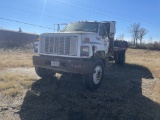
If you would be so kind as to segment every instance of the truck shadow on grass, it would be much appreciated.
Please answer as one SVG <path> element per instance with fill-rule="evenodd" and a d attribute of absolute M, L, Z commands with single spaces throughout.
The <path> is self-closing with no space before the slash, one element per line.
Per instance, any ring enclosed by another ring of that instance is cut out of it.
<path fill-rule="evenodd" d="M 113 64 L 105 73 L 105 77 L 99 89 L 93 92 L 90 91 L 84 88 L 81 78 L 82 77 L 70 76 L 65 75 L 60 78 L 48 79 L 42 79 L 38 80 L 33 84 L 31 89 L 27 92 L 22 105 L 20 112 L 20 116 L 22 120 L 141 120 L 139 119 L 147 120 L 160 119 L 160 105 L 154 102 L 148 98 L 142 95 L 142 87 L 141 89 L 142 81 L 142 77 L 152 81 L 153 76 L 149 69 L 145 67 L 137 65 L 127 64 L 123 67 Z"/>

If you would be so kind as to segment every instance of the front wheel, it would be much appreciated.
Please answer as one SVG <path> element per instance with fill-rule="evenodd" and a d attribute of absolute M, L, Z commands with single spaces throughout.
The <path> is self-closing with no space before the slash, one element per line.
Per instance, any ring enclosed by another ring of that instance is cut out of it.
<path fill-rule="evenodd" d="M 51 70 L 43 68 L 37 67 L 35 67 L 36 74 L 40 77 L 43 78 L 50 78 L 54 77 L 55 74 L 56 73 Z"/>
<path fill-rule="evenodd" d="M 104 66 L 102 61 L 100 60 L 98 60 L 94 62 L 93 72 L 92 73 L 87 75 L 83 75 L 83 80 L 85 84 L 90 90 L 94 90 L 98 88 L 101 83 L 101 82 L 103 78 L 104 70 Z"/>

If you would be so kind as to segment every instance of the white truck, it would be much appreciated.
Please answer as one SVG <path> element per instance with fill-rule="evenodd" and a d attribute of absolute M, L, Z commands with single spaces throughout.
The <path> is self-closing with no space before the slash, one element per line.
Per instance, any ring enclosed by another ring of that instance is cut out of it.
<path fill-rule="evenodd" d="M 123 41 L 114 41 L 114 36 L 116 31 L 115 29 L 116 21 L 107 21 L 101 22 L 93 21 L 95 22 L 87 21 L 80 21 L 78 22 L 74 22 L 67 25 L 64 29 L 59 32 L 55 33 L 44 33 L 40 35 L 40 40 L 35 43 L 35 51 L 38 54 L 33 56 L 33 62 L 37 75 L 43 78 L 52 77 L 54 76 L 56 72 L 61 73 L 70 73 L 75 74 L 80 73 L 84 77 L 82 77 L 85 84 L 89 89 L 93 90 L 97 89 L 103 79 L 104 71 L 107 67 L 108 69 L 108 64 L 110 60 L 114 60 L 118 64 L 124 64 L 125 60 L 125 52 L 127 49 L 127 42 Z"/>

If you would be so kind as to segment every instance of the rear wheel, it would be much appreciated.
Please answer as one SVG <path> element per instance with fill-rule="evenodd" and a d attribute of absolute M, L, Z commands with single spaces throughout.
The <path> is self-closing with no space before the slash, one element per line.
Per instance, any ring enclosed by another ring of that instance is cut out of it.
<path fill-rule="evenodd" d="M 123 65 L 125 62 L 125 51 L 121 51 L 119 52 L 115 52 L 114 55 L 115 63 L 121 65 Z"/>
<path fill-rule="evenodd" d="M 36 74 L 40 77 L 43 78 L 50 78 L 54 77 L 55 74 L 56 73 L 51 70 L 43 68 L 37 67 L 35 67 Z"/>
<path fill-rule="evenodd" d="M 98 60 L 94 62 L 93 72 L 92 73 L 87 75 L 83 75 L 83 80 L 85 84 L 85 86 L 89 88 L 90 90 L 94 90 L 98 88 L 103 78 L 104 70 L 104 66 L 102 61 L 100 60 Z"/>
<path fill-rule="evenodd" d="M 118 64 L 119 64 L 119 60 L 120 56 L 119 52 L 115 52 L 114 55 L 115 63 Z"/>
<path fill-rule="evenodd" d="M 119 64 L 122 65 L 125 63 L 125 51 L 121 51 L 119 57 Z"/>

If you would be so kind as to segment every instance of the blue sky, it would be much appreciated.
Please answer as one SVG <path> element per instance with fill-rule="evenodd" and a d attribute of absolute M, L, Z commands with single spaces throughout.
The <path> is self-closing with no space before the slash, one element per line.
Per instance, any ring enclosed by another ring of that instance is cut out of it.
<path fill-rule="evenodd" d="M 160 0 L 28 0 L 24 1 L 20 0 L 0 0 L 0 27 L 5 29 L 16 30 L 18 31 L 20 26 L 23 32 L 27 32 L 34 33 L 53 32 L 54 30 L 54 24 L 61 23 L 67 23 L 71 22 L 84 20 L 93 21 L 116 21 L 117 25 L 116 28 L 117 30 L 116 37 L 118 37 L 122 34 L 124 34 L 124 39 L 131 40 L 131 36 L 129 32 L 128 33 L 128 28 L 131 24 L 136 23 L 140 23 L 141 26 L 149 31 L 145 38 L 144 38 L 146 42 L 150 40 L 155 41 L 160 41 L 160 11 L 159 13 L 160 5 Z M 18 22 L 23 22 L 27 24 L 25 24 Z M 37 24 L 39 26 L 33 26 Z"/>

